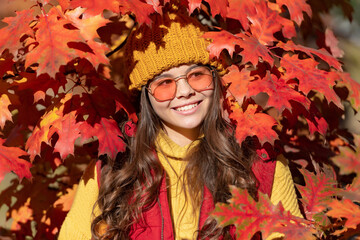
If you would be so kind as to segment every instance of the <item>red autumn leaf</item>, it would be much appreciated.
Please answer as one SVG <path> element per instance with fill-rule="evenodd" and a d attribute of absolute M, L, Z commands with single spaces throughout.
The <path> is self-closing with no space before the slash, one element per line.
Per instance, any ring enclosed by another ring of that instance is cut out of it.
<path fill-rule="evenodd" d="M 224 0 L 220 1 L 216 0 L 206 0 L 206 2 L 208 2 L 210 6 L 212 16 L 217 16 L 215 15 L 219 14 L 224 17 L 226 16 L 228 4 L 228 0 Z"/>
<path fill-rule="evenodd" d="M 109 22 L 109 20 L 100 15 L 91 16 L 87 18 L 81 18 L 82 14 L 87 10 L 82 8 L 77 8 L 73 10 L 66 12 L 65 16 L 70 20 L 75 27 L 79 29 L 82 37 L 87 41 L 87 45 L 91 48 L 91 52 L 83 51 L 77 51 L 78 56 L 86 59 L 91 62 L 94 67 L 96 67 L 100 64 L 108 64 L 110 60 L 106 57 L 106 53 L 110 50 L 105 44 L 94 41 L 95 38 L 100 38 L 96 30 L 105 25 Z"/>
<path fill-rule="evenodd" d="M 70 23 L 70 22 L 61 18 L 59 19 L 58 13 L 54 7 L 47 14 L 40 17 L 37 26 L 38 29 L 35 35 L 36 41 L 38 42 L 38 46 L 31 50 L 26 56 L 26 67 L 27 67 L 34 63 L 39 63 L 39 66 L 37 70 L 37 75 L 44 73 L 48 73 L 52 77 L 54 77 L 56 72 L 58 72 L 61 65 L 64 65 L 68 62 L 77 57 L 76 51 L 68 46 L 68 42 L 81 42 L 83 39 L 78 30 L 69 30 L 63 27 L 64 25 Z"/>
<path fill-rule="evenodd" d="M 290 13 L 290 18 L 294 21 L 300 26 L 300 25 L 304 19 L 303 12 L 306 12 L 310 18 L 312 15 L 312 11 L 310 5 L 306 3 L 306 0 L 295 0 L 297 1 L 289 0 L 277 0 L 276 3 L 280 5 L 278 6 L 286 5 Z"/>
<path fill-rule="evenodd" d="M 360 171 L 360 136 L 355 136 L 355 140 L 354 138 L 356 148 L 354 150 L 346 146 L 340 146 L 339 149 L 340 153 L 336 156 L 332 158 L 332 160 L 336 165 L 340 167 L 340 174 L 349 174 L 354 172 L 355 173 L 359 173 Z"/>
<path fill-rule="evenodd" d="M 74 0 L 70 1 L 70 7 L 73 9 L 80 7 L 87 9 L 84 13 L 84 18 L 89 18 L 97 15 L 102 14 L 105 9 L 109 10 L 116 13 L 119 13 L 119 0 L 104 0 L 100 1 L 96 0 L 85 0 L 87 1 L 81 0 Z"/>
<path fill-rule="evenodd" d="M 253 76 L 250 76 L 251 72 L 245 69 L 245 68 L 241 70 L 241 73 L 237 67 L 233 65 L 227 69 L 229 72 L 225 75 L 223 77 L 224 82 L 230 85 L 228 89 L 232 95 L 240 105 L 242 104 L 243 100 L 248 94 L 248 88 L 249 82 L 255 79 Z"/>
<path fill-rule="evenodd" d="M 42 142 L 49 144 L 49 142 L 55 130 L 50 128 L 61 129 L 61 121 L 63 114 L 64 104 L 59 107 L 55 107 L 42 116 L 38 127 L 37 125 L 28 139 L 26 143 L 25 147 L 30 156 L 30 160 L 33 161 L 36 155 L 40 155 L 41 151 L 41 146 Z M 71 98 L 71 94 L 67 94 L 61 101 L 62 105 L 66 102 Z"/>
<path fill-rule="evenodd" d="M 213 40 L 206 49 L 209 51 L 210 55 L 211 58 L 215 57 L 219 57 L 220 54 L 223 49 L 226 49 L 229 53 L 231 56 L 235 50 L 235 46 L 241 44 L 242 40 L 237 36 L 225 30 L 221 30 L 220 32 L 206 32 L 202 37 Z"/>
<path fill-rule="evenodd" d="M 274 37 L 274 33 L 280 31 L 282 27 L 281 22 L 281 17 L 279 17 L 278 13 L 274 11 L 269 8 L 266 1 L 260 1 L 256 6 L 256 10 L 257 14 L 253 16 L 248 17 L 250 22 L 252 23 L 250 27 L 251 32 L 254 37 L 257 38 L 260 43 L 264 45 L 269 45 L 278 40 Z"/>
<path fill-rule="evenodd" d="M 57 110 L 59 109 L 54 109 L 43 116 L 39 127 L 37 126 L 33 131 L 31 135 L 28 139 L 25 147 L 30 156 L 30 160 L 33 161 L 36 155 L 40 155 L 41 151 L 41 146 L 42 142 L 49 144 L 49 137 L 50 139 L 49 133 L 50 129 L 54 123 L 62 117 L 61 115 L 58 115 Z"/>
<path fill-rule="evenodd" d="M 235 135 L 240 144 L 247 136 L 252 136 L 256 135 L 259 139 L 260 143 L 268 142 L 273 143 L 276 138 L 277 138 L 277 134 L 272 128 L 276 123 L 275 119 L 267 114 L 261 113 L 256 113 L 257 107 L 256 105 L 249 105 L 244 113 L 240 108 L 236 106 L 232 107 L 232 113 L 228 116 L 233 120 L 237 122 L 236 132 Z"/>
<path fill-rule="evenodd" d="M 224 226 L 231 224 L 235 224 L 236 227 L 237 239 L 250 239 L 256 232 L 261 231 L 264 239 L 265 239 L 272 233 L 276 232 L 285 233 L 285 236 L 298 237 L 295 239 L 309 239 L 311 236 L 313 231 L 306 222 L 306 220 L 291 216 L 290 212 L 285 212 L 281 204 L 275 206 L 271 202 L 269 198 L 266 194 L 259 193 L 259 198 L 258 203 L 254 201 L 246 190 L 239 189 L 232 187 L 232 199 L 230 200 L 230 204 L 217 204 L 215 209 L 212 214 L 213 216 L 217 218 L 220 224 Z"/>
<path fill-rule="evenodd" d="M 335 80 L 339 79 L 337 73 L 333 72 L 329 72 L 317 69 L 316 67 L 319 63 L 312 59 L 299 59 L 297 55 L 290 56 L 287 54 L 283 56 L 280 64 L 286 71 L 283 77 L 286 80 L 295 79 L 299 79 L 299 90 L 307 94 L 312 90 L 315 90 L 323 94 L 330 101 L 334 102 L 339 108 L 343 108 L 339 98 L 333 89 L 333 87 L 335 84 Z"/>
<path fill-rule="evenodd" d="M 301 194 L 302 198 L 300 199 L 303 204 L 305 214 L 307 219 L 311 220 L 315 220 L 315 215 L 321 212 L 327 208 L 328 204 L 332 201 L 334 196 L 336 196 L 338 189 L 336 188 L 336 184 L 335 177 L 330 177 L 321 172 L 316 175 L 306 170 L 301 170 L 304 177 L 305 182 L 305 186 L 297 185 L 297 187 Z"/>
<path fill-rule="evenodd" d="M 74 26 L 80 30 L 80 33 L 85 40 L 92 40 L 95 38 L 99 38 L 99 36 L 97 32 L 97 29 L 105 25 L 109 22 L 111 22 L 107 19 L 105 19 L 101 14 L 97 15 L 86 18 L 81 18 L 81 16 L 85 11 L 87 9 L 81 8 L 80 7 L 70 11 L 65 12 L 65 17 L 70 21 L 71 21 Z"/>
<path fill-rule="evenodd" d="M 107 154 L 110 157 L 114 159 L 117 153 L 125 151 L 126 145 L 121 138 L 122 134 L 116 122 L 111 119 L 101 118 L 100 123 L 96 123 L 92 126 L 86 122 L 82 122 L 79 128 L 81 133 L 81 137 L 82 141 L 84 141 L 93 137 L 97 137 L 99 141 L 99 155 Z"/>
<path fill-rule="evenodd" d="M 22 150 L 18 147 L 8 147 L 3 145 L 5 141 L 4 139 L 0 139 L 0 182 L 1 182 L 6 174 L 12 171 L 13 172 L 18 175 L 18 176 L 21 180 L 24 177 L 31 179 L 32 175 L 30 171 L 31 163 L 18 157 L 23 156 L 29 155 L 26 152 Z"/>
<path fill-rule="evenodd" d="M 75 111 L 73 111 L 63 116 L 55 121 L 48 134 L 49 139 L 55 132 L 59 135 L 59 137 L 54 147 L 55 151 L 60 153 L 61 158 L 64 159 L 70 154 L 74 154 L 74 147 L 75 141 L 80 135 L 79 125 L 80 124 L 76 123 L 76 118 Z"/>
<path fill-rule="evenodd" d="M 240 54 L 243 58 L 243 62 L 244 64 L 248 62 L 252 63 L 255 67 L 257 65 L 259 61 L 265 61 L 269 63 L 272 66 L 274 62 L 274 59 L 272 58 L 272 54 L 267 47 L 259 42 L 256 38 L 252 36 L 248 36 L 244 34 L 239 34 L 237 35 L 242 37 L 242 40 L 239 45 L 239 46 L 244 49 L 240 52 Z"/>
<path fill-rule="evenodd" d="M 331 52 L 334 57 L 339 58 L 343 57 L 344 53 L 344 51 L 340 49 L 338 45 L 339 41 L 336 38 L 332 30 L 328 28 L 325 31 L 325 44 L 330 48 Z"/>
<path fill-rule="evenodd" d="M 308 122 L 309 130 L 310 134 L 314 134 L 316 131 L 322 134 L 322 135 L 326 135 L 325 134 L 328 128 L 328 125 L 325 119 L 324 118 L 320 118 L 314 117 L 315 118 L 311 120 L 307 118 L 306 117 L 307 124 Z"/>
<path fill-rule="evenodd" d="M 267 102 L 267 106 L 271 106 L 276 108 L 280 113 L 286 108 L 290 110 L 291 108 L 290 100 L 299 102 L 309 109 L 310 101 L 304 96 L 290 87 L 282 78 L 278 79 L 276 76 L 271 74 L 267 71 L 267 75 L 262 79 L 250 82 L 248 88 L 248 92 L 250 96 L 256 96 L 258 93 L 263 92 L 267 94 L 269 98 Z"/>
<path fill-rule="evenodd" d="M 144 23 L 148 25 L 150 25 L 152 21 L 149 17 L 149 15 L 155 12 L 155 10 L 153 6 L 143 2 L 139 0 L 130 0 L 132 1 L 124 0 L 118 0 L 120 4 L 120 12 L 123 14 L 131 13 L 135 14 L 136 18 L 136 21 L 141 25 Z"/>
<path fill-rule="evenodd" d="M 358 175 L 353 181 L 351 184 L 347 185 L 345 189 L 341 189 L 340 192 L 340 193 L 344 198 L 349 199 L 353 201 L 359 201 L 360 197 L 360 176 Z"/>
<path fill-rule="evenodd" d="M 249 29 L 249 23 L 248 16 L 255 16 L 256 14 L 255 4 L 256 0 L 229 0 L 229 6 L 227 10 L 227 17 L 239 20 L 241 24 L 245 31 Z"/>
<path fill-rule="evenodd" d="M 354 203 L 351 200 L 347 199 L 342 200 L 344 201 L 334 200 L 328 205 L 332 209 L 326 213 L 329 216 L 335 218 L 345 218 L 347 219 L 344 226 L 346 228 L 351 228 L 355 229 L 360 223 L 360 206 Z"/>
<path fill-rule="evenodd" d="M 189 0 L 188 3 L 188 7 L 189 13 L 193 13 L 194 10 L 198 8 L 200 8 L 202 0 Z"/>
<path fill-rule="evenodd" d="M 342 83 L 346 85 L 349 91 L 349 94 L 348 99 L 350 102 L 353 108 L 358 112 L 360 111 L 360 83 L 359 83 L 353 79 L 351 77 L 349 73 L 338 73 L 338 74 L 342 81 Z"/>
<path fill-rule="evenodd" d="M 100 64 L 105 64 L 105 65 L 109 63 L 109 59 L 106 57 L 106 53 L 109 51 L 109 47 L 105 44 L 101 43 L 98 42 L 93 40 L 89 40 L 87 43 L 87 44 L 92 50 L 92 52 L 84 52 L 82 51 L 78 52 L 78 56 L 87 59 L 90 63 L 91 61 L 92 65 L 96 68 Z"/>
<path fill-rule="evenodd" d="M 9 25 L 5 27 L 0 30 L 0 54 L 7 48 L 15 55 L 17 50 L 23 46 L 20 42 L 20 37 L 25 34 L 33 35 L 33 31 L 29 26 L 30 22 L 34 20 L 34 15 L 33 17 L 34 9 L 28 9 L 30 10 L 25 10 L 17 12 L 15 17 L 8 17 L 1 20 Z"/>
<path fill-rule="evenodd" d="M 31 73 L 23 72 L 19 74 L 19 75 L 23 77 L 22 79 L 26 81 L 24 81 L 18 82 L 17 85 L 19 90 L 24 90 L 31 89 L 34 93 L 40 91 L 45 93 L 47 90 L 52 89 L 56 95 L 58 92 L 60 87 L 61 87 L 65 88 L 65 84 L 67 83 L 65 78 L 57 78 L 55 79 L 46 74 L 42 74 L 36 77 L 36 73 Z"/>
<path fill-rule="evenodd" d="M 12 115 L 8 108 L 8 107 L 11 103 L 8 96 L 6 94 L 2 94 L 0 97 L 0 129 L 3 129 L 6 121 L 12 121 Z"/>
<path fill-rule="evenodd" d="M 314 59 L 313 55 L 315 55 L 319 57 L 332 67 L 340 71 L 342 70 L 341 63 L 324 49 L 315 49 L 301 45 L 296 44 L 290 40 L 285 43 L 281 42 L 280 41 L 276 46 L 282 48 L 286 51 L 293 51 L 291 52 L 297 51 L 301 51 L 307 54 L 308 55 L 313 59 Z"/>

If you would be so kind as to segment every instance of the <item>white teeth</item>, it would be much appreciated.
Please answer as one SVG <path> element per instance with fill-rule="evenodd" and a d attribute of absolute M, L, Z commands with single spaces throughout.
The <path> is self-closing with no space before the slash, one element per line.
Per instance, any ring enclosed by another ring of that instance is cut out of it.
<path fill-rule="evenodd" d="M 174 109 L 177 111 L 184 111 L 189 110 L 197 106 L 199 104 L 197 103 L 189 105 L 188 105 Z"/>

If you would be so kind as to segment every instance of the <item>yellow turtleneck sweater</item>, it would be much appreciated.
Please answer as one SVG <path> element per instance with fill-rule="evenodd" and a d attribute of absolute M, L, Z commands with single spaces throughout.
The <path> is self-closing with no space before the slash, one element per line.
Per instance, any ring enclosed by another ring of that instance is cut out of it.
<path fill-rule="evenodd" d="M 176 240 L 189 239 L 196 239 L 195 233 L 198 229 L 198 225 L 200 209 L 198 208 L 194 210 L 190 200 L 191 196 L 187 193 L 188 198 L 186 202 L 185 193 L 183 187 L 183 173 L 187 164 L 183 159 L 191 149 L 199 143 L 199 139 L 183 147 L 182 147 L 173 142 L 165 133 L 161 132 L 156 140 L 156 147 L 159 160 L 164 168 L 167 176 L 169 203 L 173 220 L 175 238 Z"/>
<path fill-rule="evenodd" d="M 186 238 L 191 239 L 195 237 L 194 232 L 198 229 L 199 209 L 196 210 L 194 214 L 191 204 L 185 204 L 185 196 L 182 190 L 182 180 L 181 176 L 187 163 L 181 160 L 191 148 L 197 145 L 198 141 L 186 146 L 181 147 L 172 141 L 164 134 L 160 134 L 156 142 L 158 157 L 168 176 L 170 203 L 176 239 Z M 67 216 L 61 228 L 58 240 L 91 240 L 91 223 L 93 218 L 92 211 L 98 195 L 97 173 L 94 162 L 88 167 L 79 183 L 72 207 Z M 272 203 L 276 204 L 281 201 L 285 209 L 289 211 L 295 216 L 302 217 L 298 205 L 293 182 L 288 166 L 284 157 L 277 160 L 271 198 Z M 273 233 L 267 240 L 283 236 L 278 233 Z M 94 215 L 100 215 L 99 208 L 94 208 Z"/>

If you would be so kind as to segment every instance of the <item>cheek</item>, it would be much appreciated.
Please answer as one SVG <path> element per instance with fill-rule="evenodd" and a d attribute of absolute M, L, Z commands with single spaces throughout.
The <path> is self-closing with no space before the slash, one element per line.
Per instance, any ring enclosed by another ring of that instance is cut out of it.
<path fill-rule="evenodd" d="M 153 108 L 155 113 L 159 116 L 161 116 L 166 109 L 167 109 L 169 105 L 169 101 L 161 102 L 156 101 L 155 98 L 150 95 L 149 96 L 150 103 L 152 107 Z"/>

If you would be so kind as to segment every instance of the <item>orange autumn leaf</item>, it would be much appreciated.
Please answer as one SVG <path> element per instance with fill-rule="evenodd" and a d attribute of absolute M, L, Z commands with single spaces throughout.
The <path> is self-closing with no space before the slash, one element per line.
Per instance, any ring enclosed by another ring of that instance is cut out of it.
<path fill-rule="evenodd" d="M 13 172 L 18 175 L 20 179 L 24 178 L 22 177 L 31 178 L 32 175 L 30 171 L 31 163 L 19 157 L 28 155 L 27 154 L 27 153 L 18 147 L 8 147 L 4 145 L 5 140 L 4 139 L 0 139 L 0 182 L 1 182 L 6 174 L 12 171 Z"/>
<path fill-rule="evenodd" d="M 12 210 L 11 215 L 11 217 L 13 221 L 11 225 L 11 230 L 20 230 L 21 228 L 21 223 L 24 224 L 28 222 L 29 221 L 33 220 L 33 211 L 30 207 L 30 199 L 29 197 L 23 206 L 22 206 L 17 210 Z"/>
<path fill-rule="evenodd" d="M 6 121 L 12 121 L 12 115 L 8 108 L 8 107 L 11 103 L 7 95 L 6 94 L 2 94 L 0 97 L 0 129 L 3 129 Z"/>
<path fill-rule="evenodd" d="M 346 220 L 344 227 L 347 228 L 351 228 L 355 229 L 360 223 L 360 206 L 354 203 L 351 200 L 347 199 L 342 200 L 344 201 L 335 200 L 330 203 L 329 206 L 332 209 L 326 213 L 329 216 L 335 218 L 345 218 Z"/>

